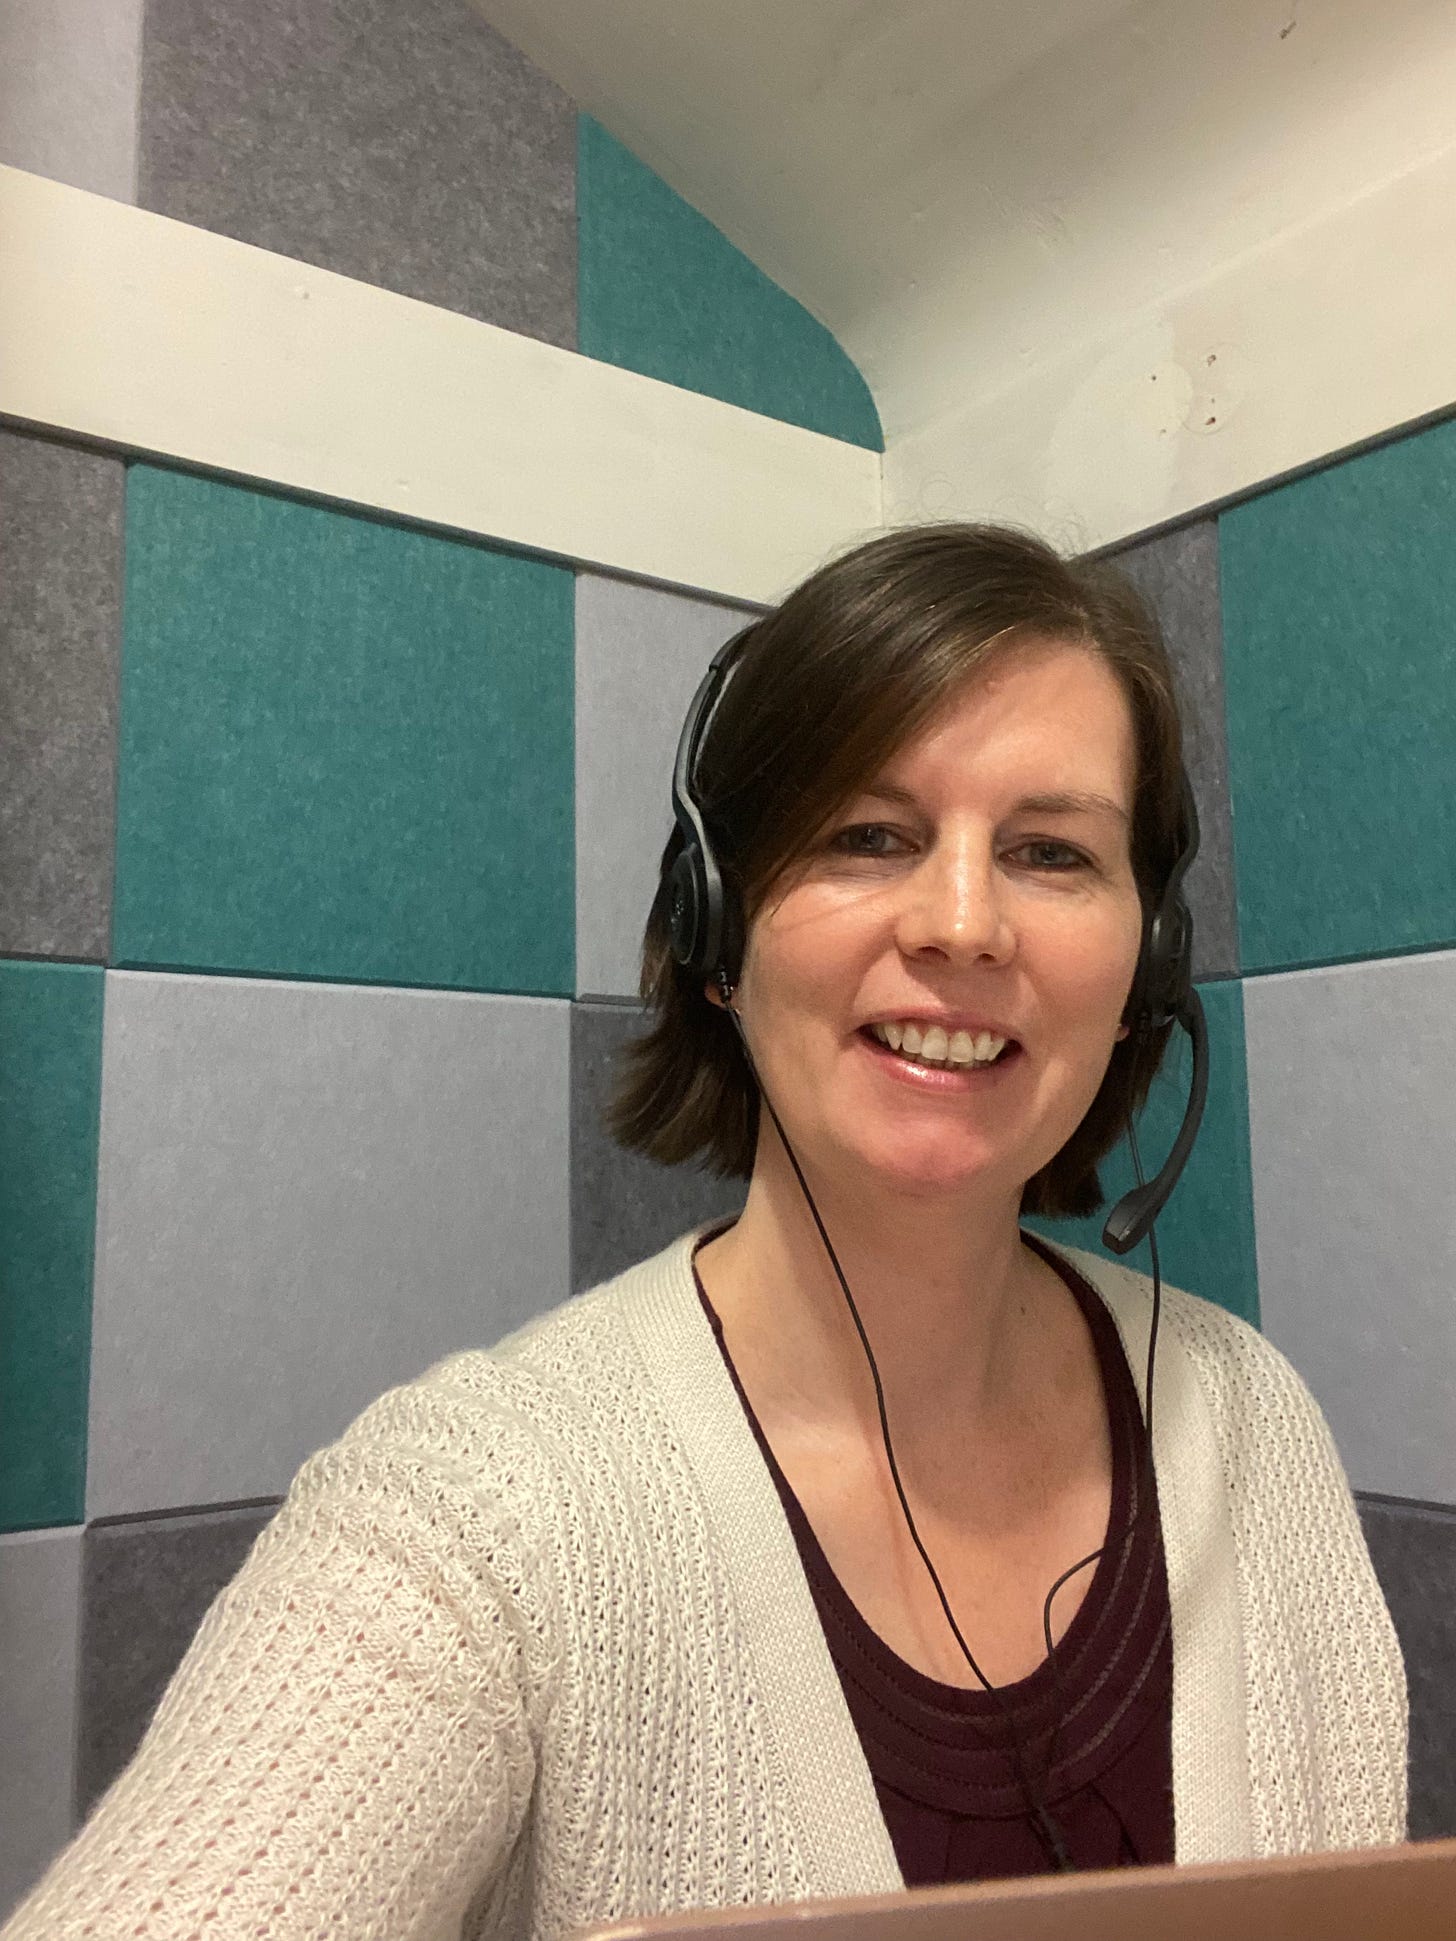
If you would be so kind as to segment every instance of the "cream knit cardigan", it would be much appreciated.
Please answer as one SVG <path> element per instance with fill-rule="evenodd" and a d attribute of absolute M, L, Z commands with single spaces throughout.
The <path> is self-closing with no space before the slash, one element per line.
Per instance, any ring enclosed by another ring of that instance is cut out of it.
<path fill-rule="evenodd" d="M 569 1303 L 491 1351 L 462 1353 L 381 1399 L 301 1471 L 284 1506 L 206 1618 L 133 1763 L 6 1929 L 2 1941 L 137 1937 L 559 1937 L 594 1919 L 688 1907 L 884 1891 L 902 1882 L 782 1508 L 697 1300 L 688 1237 L 613 1282 Z M 1401 1659 L 1327 1427 L 1300 1381 L 1260 1335 L 1216 1307 L 1170 1291 L 1159 1348 L 1155 1450 L 1175 1643 L 1172 1745 L 1178 1859 L 1203 1860 L 1400 1840 L 1405 1814 L 1405 1694 Z M 1150 1314 L 1149 1282 L 1092 1256 L 1068 1252 L 1109 1306 L 1139 1381 Z"/>

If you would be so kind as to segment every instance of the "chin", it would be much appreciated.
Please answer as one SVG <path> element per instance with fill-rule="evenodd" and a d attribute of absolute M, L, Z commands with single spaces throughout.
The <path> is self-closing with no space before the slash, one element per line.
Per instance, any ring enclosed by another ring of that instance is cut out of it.
<path fill-rule="evenodd" d="M 984 1187 L 1000 1173 L 995 1153 L 985 1150 L 968 1150 L 963 1142 L 948 1150 L 944 1138 L 917 1142 L 909 1138 L 889 1145 L 863 1149 L 858 1153 L 861 1168 L 869 1181 L 897 1194 L 936 1199 Z"/>

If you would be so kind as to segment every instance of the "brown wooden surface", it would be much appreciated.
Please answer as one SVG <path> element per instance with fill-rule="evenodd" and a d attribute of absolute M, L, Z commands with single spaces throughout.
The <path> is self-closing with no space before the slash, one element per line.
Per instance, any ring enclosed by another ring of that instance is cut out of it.
<path fill-rule="evenodd" d="M 1244 1863 L 1120 1870 L 1107 1873 L 927 1889 L 868 1899 L 811 1902 L 658 1917 L 591 1929 L 589 1935 L 620 1941 L 707 1941 L 720 1932 L 730 1941 L 1456 1941 L 1456 1839 L 1416 1845 Z"/>

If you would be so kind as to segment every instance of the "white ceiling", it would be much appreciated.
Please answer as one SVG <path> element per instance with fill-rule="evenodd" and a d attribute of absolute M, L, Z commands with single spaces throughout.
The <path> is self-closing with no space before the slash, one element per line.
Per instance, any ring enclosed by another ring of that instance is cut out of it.
<path fill-rule="evenodd" d="M 570 0 L 475 0 L 494 24 L 826 324 L 859 361 L 882 334 L 891 337 L 905 306 L 979 225 L 1014 226 L 1018 195 L 982 176 L 983 127 L 995 106 L 1076 36 L 1097 34 L 1126 9 L 1129 0 L 1057 0 L 1021 8 L 985 0 Z"/>
<path fill-rule="evenodd" d="M 1104 341 L 1171 298 L 1452 151 L 1456 120 L 1456 10 L 1448 0 L 474 0 L 493 23 L 831 329 L 871 384 L 891 449 L 1014 389 L 1080 339 Z"/>

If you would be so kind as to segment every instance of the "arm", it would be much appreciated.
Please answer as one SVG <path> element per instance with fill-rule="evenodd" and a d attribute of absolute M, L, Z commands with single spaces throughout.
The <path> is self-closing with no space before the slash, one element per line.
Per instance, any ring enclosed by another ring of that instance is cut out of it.
<path fill-rule="evenodd" d="M 544 1700 L 534 1668 L 544 1661 L 523 1542 L 490 1494 L 479 1398 L 454 1395 L 438 1375 L 374 1404 L 338 1444 L 305 1464 L 278 1516 L 206 1617 L 133 1762 L 5 1929 L 3 1941 L 132 1935 L 151 1941 L 267 1934 L 275 1941 L 331 1933 L 387 1940 L 457 1934 L 462 1913 L 503 1871 L 526 1810 L 535 1772 L 531 1730 Z M 463 1460 L 461 1419 L 470 1411 L 471 1461 Z"/>

